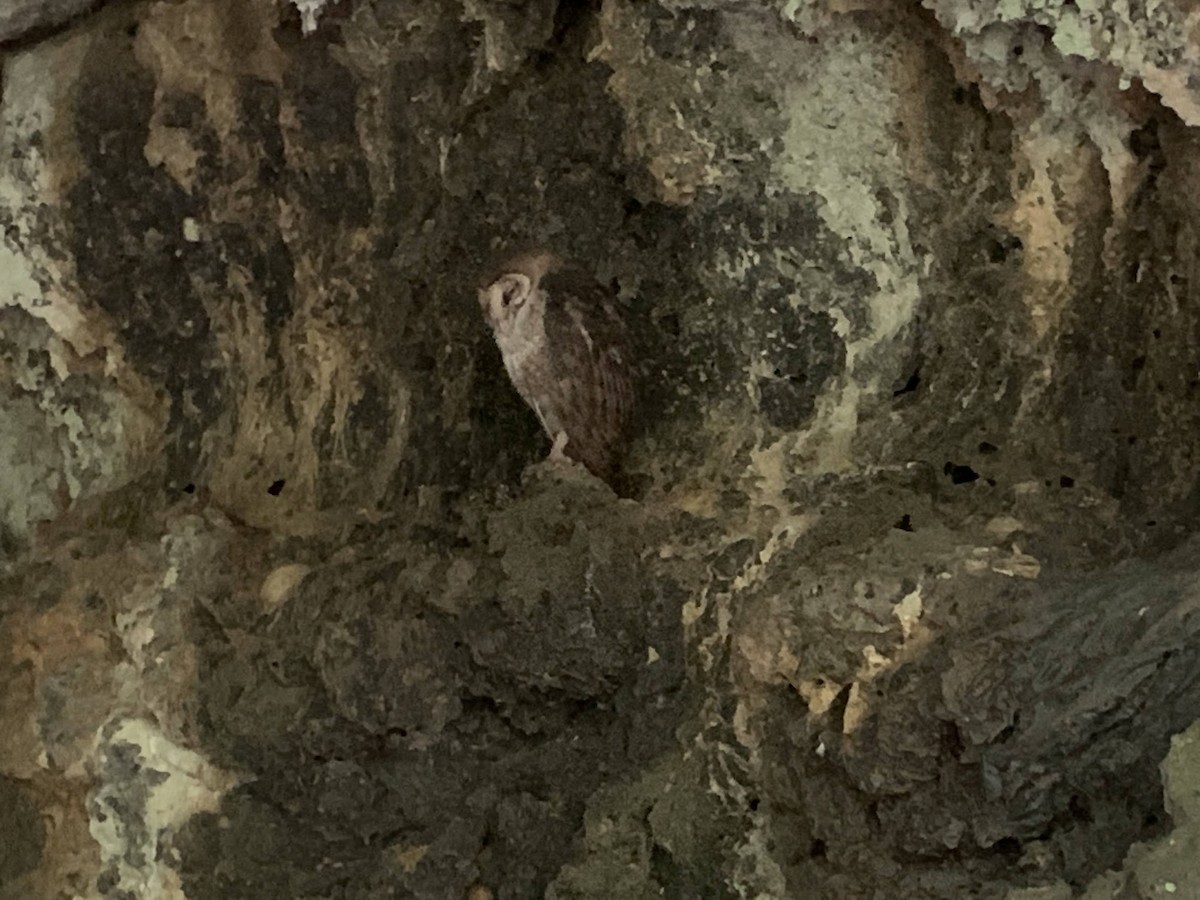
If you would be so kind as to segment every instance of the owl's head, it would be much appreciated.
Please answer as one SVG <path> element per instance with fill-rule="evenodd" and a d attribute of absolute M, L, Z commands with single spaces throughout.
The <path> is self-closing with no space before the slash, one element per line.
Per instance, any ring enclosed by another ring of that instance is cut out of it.
<path fill-rule="evenodd" d="M 510 335 L 521 331 L 523 327 L 544 313 L 545 299 L 539 288 L 541 277 L 559 267 L 558 259 L 548 252 L 539 251 L 514 258 L 502 267 L 499 274 L 479 289 L 478 298 L 486 320 L 496 335 Z"/>

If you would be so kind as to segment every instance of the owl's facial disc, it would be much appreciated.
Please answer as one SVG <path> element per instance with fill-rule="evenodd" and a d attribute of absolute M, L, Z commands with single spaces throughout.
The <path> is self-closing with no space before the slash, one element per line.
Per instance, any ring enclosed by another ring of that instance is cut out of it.
<path fill-rule="evenodd" d="M 507 273 L 496 280 L 490 286 L 480 293 L 480 301 L 490 325 L 495 329 L 500 328 L 513 321 L 532 293 L 533 287 L 530 277 L 522 273 Z"/>

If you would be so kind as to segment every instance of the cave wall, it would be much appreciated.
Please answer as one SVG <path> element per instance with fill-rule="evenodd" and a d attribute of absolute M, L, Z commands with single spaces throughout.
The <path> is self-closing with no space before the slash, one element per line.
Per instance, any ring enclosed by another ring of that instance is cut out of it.
<path fill-rule="evenodd" d="M 872 897 L 1156 896 L 1196 884 L 1187 798 L 1196 778 L 1193 742 L 1172 739 L 1200 717 L 1196 447 L 1200 348 L 1196 292 L 1200 102 L 1192 71 L 1199 12 L 1188 4 L 667 0 L 275 3 L 270 0 L 23 4 L 0 28 L 0 671 L 1 897 Z M 637 340 L 641 370 L 638 430 L 619 495 L 592 477 L 540 464 L 548 445 L 506 378 L 473 296 L 477 276 L 498 254 L 547 244 L 616 288 Z"/>

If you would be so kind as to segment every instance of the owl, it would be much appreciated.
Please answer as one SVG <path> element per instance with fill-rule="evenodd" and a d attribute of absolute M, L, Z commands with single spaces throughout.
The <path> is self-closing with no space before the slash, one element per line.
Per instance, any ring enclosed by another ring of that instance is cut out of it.
<path fill-rule="evenodd" d="M 570 267 L 549 251 L 537 251 L 514 258 L 481 286 L 478 296 L 484 315 L 502 355 L 509 378 L 553 442 L 550 459 L 561 459 L 563 455 L 585 465 L 595 476 L 612 482 L 627 435 L 634 399 L 631 359 L 626 329 L 612 293 L 587 274 Z"/>

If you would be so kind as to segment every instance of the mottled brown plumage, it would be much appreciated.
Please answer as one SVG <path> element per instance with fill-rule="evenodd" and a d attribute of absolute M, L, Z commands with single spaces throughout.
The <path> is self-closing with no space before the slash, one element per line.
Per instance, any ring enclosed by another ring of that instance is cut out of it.
<path fill-rule="evenodd" d="M 611 481 L 623 449 L 634 401 L 629 341 L 613 294 L 589 275 L 570 268 L 550 252 L 538 251 L 513 258 L 479 289 L 479 301 L 499 347 L 512 383 L 537 416 L 554 443 L 552 457 L 561 453 L 585 465 L 594 475 Z"/>

